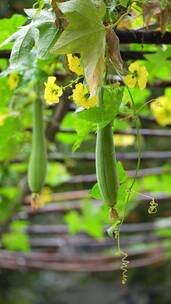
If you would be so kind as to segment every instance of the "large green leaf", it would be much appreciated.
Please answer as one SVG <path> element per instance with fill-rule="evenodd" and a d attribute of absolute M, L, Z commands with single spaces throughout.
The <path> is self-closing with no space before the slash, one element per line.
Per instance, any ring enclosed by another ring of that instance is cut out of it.
<path fill-rule="evenodd" d="M 105 28 L 102 22 L 102 18 L 105 12 L 105 6 L 103 1 L 99 2 L 100 6 L 97 7 L 93 1 L 89 0 L 85 1 L 79 0 L 72 0 L 64 3 L 59 4 L 59 8 L 66 17 L 69 23 L 64 31 L 61 35 L 54 47 L 54 51 L 58 54 L 64 54 L 77 52 L 81 53 L 83 61 L 85 72 L 86 79 L 91 91 L 91 95 L 94 95 L 98 86 L 101 82 L 103 78 L 104 66 L 105 40 Z"/>
<path fill-rule="evenodd" d="M 10 68 L 14 70 L 21 70 L 26 66 L 30 66 L 30 56 L 34 46 L 37 52 L 37 56 L 42 58 L 42 57 L 46 56 L 50 48 L 53 46 L 57 39 L 58 34 L 58 30 L 55 25 L 55 13 L 45 10 L 43 10 L 38 14 L 36 9 L 31 9 L 25 11 L 31 21 L 30 23 L 20 29 L 15 33 L 4 41 L 0 46 L 3 47 L 9 43 L 14 42 L 11 54 L 10 61 Z"/>

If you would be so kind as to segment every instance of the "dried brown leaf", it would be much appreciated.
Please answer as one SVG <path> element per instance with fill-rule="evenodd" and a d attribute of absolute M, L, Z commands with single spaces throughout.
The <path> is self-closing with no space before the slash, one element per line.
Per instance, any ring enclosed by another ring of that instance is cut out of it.
<path fill-rule="evenodd" d="M 121 73 L 123 70 L 123 61 L 120 54 L 120 44 L 119 39 L 113 29 L 108 29 L 106 34 L 106 38 L 108 49 L 109 57 L 110 59 L 113 63 L 117 70 L 119 70 Z"/>
<path fill-rule="evenodd" d="M 104 59 L 104 55 L 102 54 L 99 58 L 96 66 L 93 72 L 93 74 L 91 73 L 86 75 L 87 82 L 90 90 L 90 95 L 91 97 L 96 95 L 97 93 L 97 88 L 101 86 L 103 82 L 104 74 L 105 63 Z"/>
<path fill-rule="evenodd" d="M 147 27 L 148 27 L 152 17 L 155 17 L 160 27 L 162 35 L 163 33 L 163 36 L 165 32 L 168 24 L 171 20 L 171 4 L 169 1 L 168 4 L 163 10 L 162 8 L 159 1 L 150 1 L 150 2 L 143 4 L 142 9 L 143 9 L 143 13 L 144 21 Z"/>
<path fill-rule="evenodd" d="M 158 1 L 151 1 L 147 3 L 144 3 L 142 7 L 143 11 L 143 16 L 145 25 L 148 27 L 152 17 L 156 16 L 156 15 L 161 13 L 162 9 L 161 8 L 160 2 Z"/>

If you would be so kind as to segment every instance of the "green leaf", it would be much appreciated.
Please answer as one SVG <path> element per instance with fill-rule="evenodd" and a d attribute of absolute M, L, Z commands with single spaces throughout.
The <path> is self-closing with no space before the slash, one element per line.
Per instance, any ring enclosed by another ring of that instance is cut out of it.
<path fill-rule="evenodd" d="M 72 144 L 73 145 L 75 141 L 76 143 L 77 138 L 77 134 L 75 133 L 63 133 L 59 131 L 56 135 L 56 139 L 66 145 Z M 68 129 L 72 126 L 74 126 L 75 122 L 75 113 L 67 113 L 64 118 L 62 122 L 61 123 L 61 129 Z"/>
<path fill-rule="evenodd" d="M 117 131 L 129 129 L 131 128 L 129 123 L 128 122 L 118 118 L 117 117 L 114 121 L 113 128 L 114 131 Z"/>
<path fill-rule="evenodd" d="M 64 219 L 68 225 L 69 231 L 70 234 L 74 234 L 80 231 L 81 225 L 81 220 L 77 212 L 75 211 L 71 211 L 73 212 L 70 212 L 64 216 Z"/>
<path fill-rule="evenodd" d="M 13 93 L 10 89 L 9 91 L 8 79 L 4 77 L 2 78 L 1 76 L 0 81 L 0 101 L 1 99 L 0 105 L 0 109 L 2 113 L 2 109 L 3 107 L 5 111 L 6 110 L 8 106 L 10 98 L 11 98 Z"/>
<path fill-rule="evenodd" d="M 74 211 L 71 212 L 67 214 L 64 218 L 68 225 L 69 231 L 72 234 L 79 233 L 77 232 L 83 231 L 90 235 L 91 236 L 97 239 L 102 239 L 104 236 L 104 226 L 107 222 L 108 214 L 108 207 L 107 207 L 103 205 L 99 207 L 95 206 L 91 201 L 86 200 L 83 205 L 82 211 L 81 215 Z"/>
<path fill-rule="evenodd" d="M 117 205 L 116 203 L 115 208 L 117 212 L 120 219 L 122 219 L 124 217 L 126 208 L 127 201 L 127 197 L 128 193 L 127 194 L 128 187 L 127 183 L 124 183 L 119 186 L 117 201 Z"/>
<path fill-rule="evenodd" d="M 117 162 L 117 169 L 119 180 L 120 185 L 119 188 L 118 192 L 117 203 L 115 206 L 115 208 L 118 214 L 120 219 L 122 219 L 125 214 L 125 212 L 127 201 L 128 192 L 127 191 L 129 188 L 130 179 L 129 179 L 127 174 L 121 162 Z"/>
<path fill-rule="evenodd" d="M 83 141 L 84 140 L 86 139 L 90 132 L 94 131 L 96 130 L 96 126 L 94 123 L 84 120 L 78 118 L 76 114 L 75 117 L 74 127 L 77 133 L 77 138 L 73 146 L 72 151 L 75 152 L 80 146 Z"/>
<path fill-rule="evenodd" d="M 26 9 L 24 10 L 26 14 L 31 20 L 35 27 L 38 27 L 42 25 L 43 24 L 47 23 L 51 24 L 55 22 L 56 17 L 54 12 L 44 9 L 39 13 L 37 13 L 37 9 Z"/>
<path fill-rule="evenodd" d="M 3 42 L 0 47 L 2 47 L 11 42 L 15 42 L 14 43 L 11 54 L 10 61 L 10 69 L 15 70 L 21 70 L 25 67 L 30 66 L 30 62 L 33 63 L 36 56 L 34 56 L 33 61 L 30 57 L 34 45 L 37 52 L 37 56 L 40 58 L 45 57 L 48 53 L 49 49 L 53 46 L 57 39 L 58 35 L 58 30 L 55 24 L 55 14 L 52 12 L 46 10 L 42 10 L 40 14 L 37 14 L 37 10 L 32 9 L 30 10 L 26 10 L 27 14 L 31 20 L 30 24 L 23 27 Z"/>
<path fill-rule="evenodd" d="M 22 26 L 26 19 L 24 16 L 20 15 L 14 15 L 10 18 L 5 18 L 0 20 L 0 34 L 1 32 L 0 39 L 0 44 L 5 40 L 11 35 L 17 31 L 20 26 Z M 10 49 L 11 47 L 10 45 L 6 45 L 5 48 L 6 49 Z"/>
<path fill-rule="evenodd" d="M 171 62 L 170 62 L 169 58 L 171 54 L 171 50 L 169 48 L 166 50 L 161 49 L 163 48 L 158 47 L 158 51 L 153 54 L 147 54 L 143 56 L 148 60 L 145 62 L 145 66 L 146 66 L 148 71 L 150 71 L 149 75 L 149 79 L 151 80 L 156 79 L 156 78 L 166 80 L 164 79 L 169 79 L 170 77 Z"/>
<path fill-rule="evenodd" d="M 10 65 L 11 69 L 17 69 L 21 67 L 23 66 L 21 65 L 27 65 L 27 61 L 28 63 L 30 60 L 30 52 L 32 49 L 35 43 L 35 42 L 38 38 L 39 34 L 38 30 L 37 30 L 29 25 L 24 27 L 23 28 L 20 32 L 19 35 L 15 41 L 12 50 L 10 60 Z"/>
<path fill-rule="evenodd" d="M 9 250 L 13 251 L 17 251 L 28 252 L 30 249 L 28 236 L 26 234 L 20 233 L 16 232 L 18 233 L 12 232 L 14 233 L 7 233 L 2 236 L 2 241 L 4 246 Z"/>
<path fill-rule="evenodd" d="M 66 17 L 69 23 L 68 25 L 58 40 L 53 49 L 55 53 L 60 54 L 64 54 L 73 53 L 77 52 L 81 54 L 85 71 L 86 79 L 91 91 L 91 95 L 95 95 L 94 94 L 98 86 L 101 82 L 103 78 L 104 65 L 105 43 L 105 29 L 102 22 L 102 18 L 105 12 L 105 7 L 103 1 L 99 2 L 100 4 L 100 8 L 97 8 L 94 2 L 90 0 L 85 1 L 79 0 L 72 0 L 64 3 L 59 4 L 59 8 Z"/>
<path fill-rule="evenodd" d="M 127 197 L 128 183 L 130 180 L 122 164 L 120 163 L 122 162 L 117 162 L 117 170 L 120 184 L 118 192 L 117 203 L 115 206 L 115 208 L 118 214 L 120 219 L 122 218 L 124 214 L 127 201 L 126 200 Z M 97 182 L 90 191 L 90 195 L 94 198 L 99 200 L 103 199 L 101 197 L 100 190 Z"/>
<path fill-rule="evenodd" d="M 121 220 L 124 215 L 125 209 L 127 201 L 127 197 L 128 193 L 127 191 L 129 187 L 129 184 L 130 180 L 121 162 L 117 162 L 117 170 L 120 184 L 118 192 L 117 203 L 115 206 L 115 208 Z M 90 195 L 94 198 L 99 200 L 100 199 L 101 201 L 101 197 L 100 190 L 97 182 L 90 191 Z"/>
<path fill-rule="evenodd" d="M 39 31 L 39 38 L 36 42 L 37 54 L 39 58 L 45 57 L 48 53 L 48 51 L 52 48 L 54 44 L 57 40 L 59 34 L 59 30 L 56 26 L 55 21 L 55 17 L 56 19 L 54 12 L 46 10 L 41 10 L 39 14 L 37 13 L 37 9 L 26 9 L 25 12 L 32 21 L 31 23 L 32 27 L 37 28 Z"/>
<path fill-rule="evenodd" d="M 42 24 L 39 28 L 39 39 L 36 46 L 37 46 L 37 56 L 41 58 L 46 56 L 51 48 L 52 48 L 56 41 L 58 37 L 59 33 L 59 29 L 57 29 L 54 23 L 52 25 L 48 23 L 44 23 L 46 24 Z"/>
<path fill-rule="evenodd" d="M 133 95 L 134 102 L 137 107 L 140 107 L 140 105 L 144 105 L 144 104 L 149 96 L 150 96 L 150 90 L 146 89 L 141 90 L 138 88 L 132 88 L 131 91 L 132 97 Z M 123 101 L 125 104 L 130 103 L 130 96 L 128 90 L 125 88 L 123 96 Z"/>
<path fill-rule="evenodd" d="M 22 131 L 21 124 L 21 122 L 18 117 L 12 116 L 11 116 L 7 118 L 2 126 L 0 126 L 0 160 L 9 159 L 15 155 L 20 151 L 21 154 L 21 143 L 23 146 L 24 135 Z"/>
<path fill-rule="evenodd" d="M 127 6 L 129 2 L 129 0 L 119 0 L 119 2 L 123 7 L 127 7 Z"/>
<path fill-rule="evenodd" d="M 122 101 L 123 93 L 123 89 L 117 89 L 105 88 L 104 95 L 104 101 L 103 105 L 99 107 L 95 107 L 87 110 L 84 110 L 80 112 L 78 112 L 77 116 L 82 119 L 84 119 L 88 121 L 93 122 L 97 124 L 101 124 L 102 126 L 103 127 L 112 121 L 116 116 L 118 114 L 120 105 Z"/>
<path fill-rule="evenodd" d="M 158 228 L 156 232 L 157 235 L 161 237 L 170 238 L 171 238 L 171 232 L 170 228 Z"/>
<path fill-rule="evenodd" d="M 2 239 L 3 244 L 8 250 L 12 250 L 26 252 L 30 251 L 29 238 L 25 230 L 27 227 L 27 222 L 18 220 L 12 223 L 10 227 L 10 232 L 8 233 L 3 234 Z"/>
<path fill-rule="evenodd" d="M 28 224 L 26 221 L 17 220 L 13 222 L 12 222 L 10 226 L 11 230 L 14 232 L 25 232 L 23 231 L 27 228 Z"/>
<path fill-rule="evenodd" d="M 67 171 L 64 165 L 59 163 L 55 163 L 57 162 L 53 163 L 49 163 L 48 166 L 48 170 L 46 180 L 47 184 L 53 187 L 61 184 L 69 180 L 70 178 L 70 176 Z"/>
<path fill-rule="evenodd" d="M 127 172 L 125 170 L 121 162 L 119 160 L 117 163 L 117 170 L 120 184 L 126 181 L 128 178 Z"/>
<path fill-rule="evenodd" d="M 92 197 L 98 200 L 102 200 L 102 199 L 99 187 L 98 183 L 97 182 L 89 192 L 91 196 Z"/>

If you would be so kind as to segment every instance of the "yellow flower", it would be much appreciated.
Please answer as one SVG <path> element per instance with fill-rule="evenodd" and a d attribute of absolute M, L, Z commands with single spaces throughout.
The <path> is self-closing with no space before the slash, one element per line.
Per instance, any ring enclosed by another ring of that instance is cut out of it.
<path fill-rule="evenodd" d="M 145 88 L 147 83 L 148 73 L 145 67 L 141 67 L 138 62 L 133 62 L 129 67 L 130 74 L 126 75 L 128 76 L 123 77 L 124 81 L 129 88 L 133 88 L 137 85 L 140 89 L 144 89 Z"/>
<path fill-rule="evenodd" d="M 52 200 L 52 194 L 49 188 L 44 188 L 41 193 L 40 196 L 40 200 L 39 207 L 42 207 L 47 204 L 51 202 Z"/>
<path fill-rule="evenodd" d="M 10 74 L 8 78 L 8 85 L 10 89 L 11 90 L 15 90 L 18 85 L 20 79 L 18 73 L 14 72 Z"/>
<path fill-rule="evenodd" d="M 88 98 L 89 93 L 87 88 L 83 86 L 83 84 L 82 83 L 78 83 L 77 85 L 76 83 L 75 89 L 73 91 L 73 99 L 76 104 L 76 105 L 81 106 L 87 109 L 88 109 L 95 106 L 97 103 L 97 96 L 89 97 Z"/>
<path fill-rule="evenodd" d="M 44 188 L 39 196 L 39 194 L 32 194 L 31 201 L 31 205 L 32 209 L 35 209 L 33 210 L 40 208 L 45 207 L 43 206 L 51 202 L 52 200 L 52 194 L 49 188 Z"/>
<path fill-rule="evenodd" d="M 0 126 L 3 126 L 5 121 L 8 116 L 7 114 L 0 114 Z"/>
<path fill-rule="evenodd" d="M 67 57 L 68 61 L 68 65 L 70 70 L 71 71 L 77 74 L 78 76 L 83 75 L 83 69 L 80 65 L 80 59 L 76 56 L 71 55 L 73 54 L 68 54 Z"/>
<path fill-rule="evenodd" d="M 150 106 L 153 114 L 157 121 L 161 126 L 165 126 L 171 124 L 171 99 L 169 97 L 165 96 L 160 96 L 153 102 L 152 102 Z"/>
<path fill-rule="evenodd" d="M 115 135 L 114 136 L 114 142 L 116 146 L 126 147 L 127 146 L 134 145 L 135 141 L 135 136 L 131 135 L 123 135 L 117 134 Z"/>
<path fill-rule="evenodd" d="M 49 104 L 59 103 L 59 98 L 62 96 L 63 92 L 62 88 L 59 86 L 55 84 L 56 79 L 57 78 L 53 76 L 49 76 L 48 79 L 47 83 L 45 83 L 45 88 L 44 97 L 48 105 Z"/>

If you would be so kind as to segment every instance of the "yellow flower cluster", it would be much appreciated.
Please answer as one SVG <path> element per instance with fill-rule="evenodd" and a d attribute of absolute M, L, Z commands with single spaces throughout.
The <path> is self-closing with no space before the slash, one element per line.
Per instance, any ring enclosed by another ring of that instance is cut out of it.
<path fill-rule="evenodd" d="M 19 74 L 15 72 L 14 72 L 10 74 L 8 78 L 8 85 L 10 89 L 11 90 L 15 90 L 17 88 L 20 78 L 19 79 Z"/>
<path fill-rule="evenodd" d="M 87 109 L 88 109 L 95 106 L 97 103 L 97 96 L 89 97 L 89 92 L 87 88 L 81 83 L 77 83 L 79 84 L 76 84 L 74 91 L 73 89 L 73 94 L 72 96 L 74 101 L 76 105 L 81 106 Z"/>
<path fill-rule="evenodd" d="M 151 106 L 151 110 L 159 125 L 164 126 L 171 124 L 171 98 L 170 98 L 167 96 L 159 96 L 155 101 L 151 103 L 150 108 Z"/>
<path fill-rule="evenodd" d="M 83 73 L 83 69 L 80 65 L 80 59 L 78 57 L 71 54 L 68 54 L 67 56 L 69 69 L 73 72 L 79 76 L 83 75 L 84 71 Z"/>
<path fill-rule="evenodd" d="M 123 77 L 125 84 L 130 88 L 135 88 L 133 87 L 137 86 L 141 89 L 144 89 L 146 86 L 148 77 L 148 73 L 145 67 L 144 66 L 140 66 L 138 62 L 134 62 L 129 66 L 129 70 L 130 72 L 127 76 Z"/>
<path fill-rule="evenodd" d="M 135 141 L 135 136 L 131 135 L 127 135 L 117 134 L 115 135 L 114 136 L 114 142 L 116 146 L 126 147 L 129 146 L 134 145 Z"/>
<path fill-rule="evenodd" d="M 49 103 L 50 105 L 55 103 L 59 103 L 59 98 L 62 96 L 63 92 L 62 88 L 59 86 L 55 84 L 56 79 L 57 78 L 53 76 L 49 76 L 48 79 L 47 83 L 45 83 L 45 88 L 44 97 L 48 105 Z"/>

